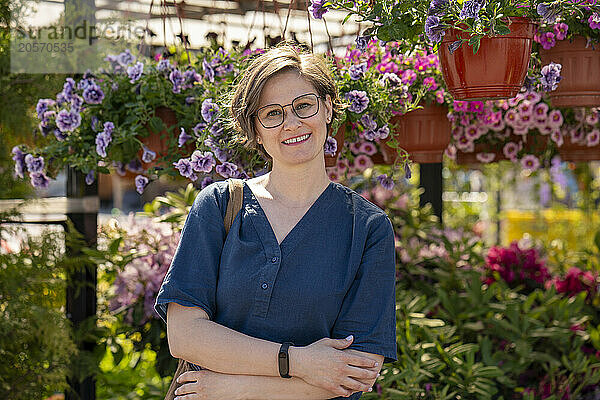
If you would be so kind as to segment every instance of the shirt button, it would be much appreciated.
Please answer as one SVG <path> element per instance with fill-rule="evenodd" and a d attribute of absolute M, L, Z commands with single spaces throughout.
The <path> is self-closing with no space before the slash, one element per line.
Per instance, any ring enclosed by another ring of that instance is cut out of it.
<path fill-rule="evenodd" d="M 272 257 L 271 261 L 273 262 L 271 263 L 276 263 L 278 261 L 278 257 L 277 256 L 273 256 L 275 257 Z"/>
<path fill-rule="evenodd" d="M 267 289 L 268 288 L 268 284 L 266 283 L 264 283 L 261 285 L 262 289 Z"/>

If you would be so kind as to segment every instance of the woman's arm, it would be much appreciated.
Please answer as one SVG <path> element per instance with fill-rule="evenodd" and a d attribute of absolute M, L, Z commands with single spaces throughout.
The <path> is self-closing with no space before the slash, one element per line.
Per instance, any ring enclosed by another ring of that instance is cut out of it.
<path fill-rule="evenodd" d="M 280 377 L 276 359 L 281 344 L 252 337 L 228 328 L 209 320 L 207 313 L 197 307 L 186 307 L 170 302 L 167 313 L 167 334 L 172 356 L 186 360 L 215 372 L 237 375 L 261 375 L 283 381 L 289 380 Z M 290 375 L 302 379 L 307 383 L 321 388 L 337 395 L 347 396 L 348 390 L 359 391 L 369 390 L 367 386 L 356 379 L 375 379 L 376 373 L 367 369 L 381 366 L 381 363 L 362 355 L 341 351 L 353 341 L 324 338 L 308 346 L 302 347 L 290 347 Z"/>

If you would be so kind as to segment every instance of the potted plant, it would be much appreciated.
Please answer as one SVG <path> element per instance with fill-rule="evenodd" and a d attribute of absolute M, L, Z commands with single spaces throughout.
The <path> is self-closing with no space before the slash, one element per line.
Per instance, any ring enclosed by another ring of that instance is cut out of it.
<path fill-rule="evenodd" d="M 349 2 L 342 0 L 333 0 L 324 4 L 316 3 L 322 7 L 337 8 L 359 16 L 362 20 L 371 22 L 372 26 L 365 31 L 365 35 L 378 37 L 383 40 L 410 40 L 415 37 L 415 31 L 420 30 L 417 34 L 423 33 L 431 43 L 440 44 L 440 61 L 448 89 L 456 100 L 502 98 L 510 98 L 517 94 L 525 79 L 536 23 L 551 20 L 561 13 L 575 12 L 586 7 L 580 2 L 555 1 L 557 2 L 514 0 L 509 1 L 453 0 L 410 1 L 402 0 L 390 3 L 385 0 L 375 0 L 368 2 Z"/>
<path fill-rule="evenodd" d="M 534 38 L 538 45 L 541 59 L 545 63 L 552 62 L 561 63 L 563 79 L 558 89 L 551 94 L 551 104 L 556 107 L 600 107 L 600 8 L 588 1 L 588 5 L 580 12 L 563 13 L 552 23 L 547 23 L 540 26 Z"/>

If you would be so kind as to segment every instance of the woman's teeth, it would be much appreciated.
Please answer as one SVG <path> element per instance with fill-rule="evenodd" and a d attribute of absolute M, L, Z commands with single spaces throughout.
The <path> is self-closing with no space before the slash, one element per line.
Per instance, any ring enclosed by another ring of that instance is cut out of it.
<path fill-rule="evenodd" d="M 286 140 L 282 143 L 287 144 L 291 144 L 303 141 L 307 139 L 310 135 L 311 134 L 308 134 L 304 135 Z"/>

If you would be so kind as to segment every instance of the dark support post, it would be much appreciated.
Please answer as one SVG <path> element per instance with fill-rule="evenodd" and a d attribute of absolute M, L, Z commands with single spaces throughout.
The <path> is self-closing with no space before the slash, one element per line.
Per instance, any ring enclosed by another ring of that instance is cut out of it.
<path fill-rule="evenodd" d="M 78 232 L 82 233 L 88 246 L 95 247 L 97 242 L 97 223 L 98 211 L 95 205 L 98 199 L 98 193 L 97 180 L 91 186 L 85 183 L 83 174 L 68 167 L 67 172 L 67 194 L 68 202 L 77 199 L 79 206 L 68 207 L 67 216 L 71 221 Z M 75 271 L 69 271 L 67 278 L 66 309 L 67 315 L 76 330 L 85 319 L 96 315 L 97 305 L 96 292 L 97 278 L 95 265 L 83 265 Z M 68 380 L 72 390 L 65 393 L 65 400 L 96 400 L 96 390 L 95 377 L 89 377 L 81 381 L 75 378 Z M 80 347 L 80 351 L 92 351 L 97 344 L 93 342 L 83 342 Z M 77 256 L 75 248 L 66 248 L 67 256 Z"/>
<path fill-rule="evenodd" d="M 442 212 L 443 208 L 442 201 L 443 184 L 442 177 L 442 162 L 438 163 L 424 163 L 419 165 L 420 177 L 419 186 L 425 190 L 420 197 L 420 205 L 423 206 L 428 203 L 432 204 L 434 213 L 439 219 L 440 223 L 442 223 Z"/>

